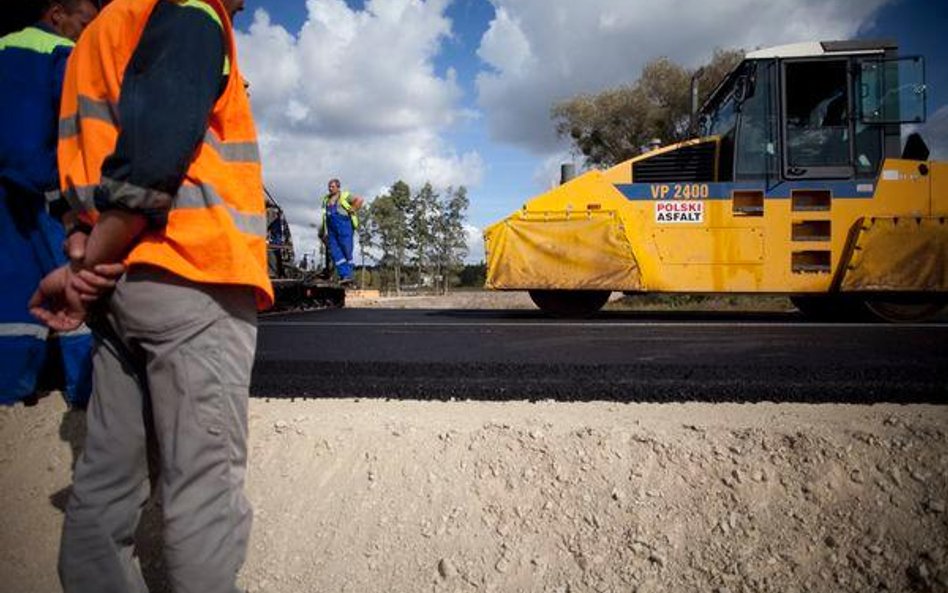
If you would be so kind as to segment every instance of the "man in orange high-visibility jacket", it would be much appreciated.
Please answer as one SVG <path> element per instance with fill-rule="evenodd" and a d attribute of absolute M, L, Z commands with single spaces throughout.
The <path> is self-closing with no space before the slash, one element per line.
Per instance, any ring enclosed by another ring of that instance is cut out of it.
<path fill-rule="evenodd" d="M 234 593 L 237 573 L 244 560 L 251 524 L 251 509 L 243 491 L 247 452 L 247 400 L 256 339 L 256 309 L 271 306 L 274 295 L 267 276 L 265 205 L 256 135 L 244 84 L 237 65 L 231 17 L 243 0 L 113 0 L 79 39 L 67 68 L 60 114 L 58 159 L 63 194 L 89 232 L 82 259 L 45 277 L 32 300 L 34 314 L 53 328 L 68 328 L 88 317 L 96 337 L 93 364 L 93 393 L 88 412 L 86 445 L 77 464 L 63 529 L 59 568 L 65 592 L 130 592 L 147 591 L 133 553 L 135 528 L 149 493 L 148 446 L 157 445 L 165 557 L 173 590 L 179 593 Z M 83 281 L 83 270 L 120 261 L 128 268 L 108 297 L 109 284 Z"/>

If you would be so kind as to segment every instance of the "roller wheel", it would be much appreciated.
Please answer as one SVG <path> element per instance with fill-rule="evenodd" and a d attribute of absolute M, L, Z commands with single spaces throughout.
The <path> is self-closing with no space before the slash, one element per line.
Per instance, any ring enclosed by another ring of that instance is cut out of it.
<path fill-rule="evenodd" d="M 833 295 L 810 295 L 789 297 L 792 304 L 807 317 L 815 321 L 832 322 L 842 322 L 862 320 L 866 315 L 865 307 L 863 301 L 846 296 L 835 294 Z"/>
<path fill-rule="evenodd" d="M 945 308 L 945 301 L 919 300 L 912 299 L 906 300 L 893 300 L 865 299 L 865 308 L 875 317 L 880 320 L 891 323 L 908 323 L 925 321 L 934 317 Z"/>
<path fill-rule="evenodd" d="M 610 291 L 588 290 L 530 290 L 529 294 L 534 303 L 543 311 L 552 316 L 562 318 L 584 318 L 593 315 L 605 305 L 611 293 Z"/>

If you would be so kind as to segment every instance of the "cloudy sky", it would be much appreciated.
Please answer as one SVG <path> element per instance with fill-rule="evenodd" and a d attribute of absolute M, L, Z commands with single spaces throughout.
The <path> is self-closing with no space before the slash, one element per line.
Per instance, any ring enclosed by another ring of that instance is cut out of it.
<path fill-rule="evenodd" d="M 246 0 L 246 10 L 236 18 L 240 65 L 249 82 L 261 142 L 266 184 L 289 215 L 299 252 L 313 250 L 319 200 L 330 177 L 340 177 L 345 187 L 369 200 L 399 178 L 416 188 L 428 180 L 437 187 L 466 185 L 470 193 L 471 261 L 483 259 L 478 230 L 511 212 L 556 181 L 560 163 L 573 159 L 566 144 L 556 138 L 549 114 L 553 101 L 634 81 L 647 61 L 663 55 L 692 68 L 707 61 L 715 48 L 756 48 L 808 40 L 887 37 L 897 39 L 901 53 L 926 56 L 929 87 L 929 120 L 923 131 L 937 152 L 948 159 L 948 43 L 943 42 L 948 25 L 948 1 L 917 0 L 567 0 Z"/>

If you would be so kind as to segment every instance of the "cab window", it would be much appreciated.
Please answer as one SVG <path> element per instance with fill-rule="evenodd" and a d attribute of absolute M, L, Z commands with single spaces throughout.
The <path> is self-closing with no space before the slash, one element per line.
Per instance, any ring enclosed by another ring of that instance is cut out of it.
<path fill-rule="evenodd" d="M 818 61 L 788 62 L 784 64 L 785 161 L 785 173 L 788 178 L 821 177 L 847 178 L 852 176 L 849 123 L 851 114 L 848 87 L 847 60 L 822 60 Z"/>
<path fill-rule="evenodd" d="M 734 149 L 738 118 L 740 95 L 740 91 L 745 83 L 742 73 L 730 78 L 725 87 L 715 94 L 719 98 L 704 111 L 702 130 L 704 136 L 717 136 L 721 139 L 718 160 L 718 181 L 731 181 L 733 176 Z"/>
<path fill-rule="evenodd" d="M 777 169 L 776 136 L 773 94 L 776 66 L 774 61 L 763 61 L 750 66 L 743 100 L 740 105 L 740 118 L 736 154 L 736 179 L 756 179 L 775 178 L 778 173 Z"/>

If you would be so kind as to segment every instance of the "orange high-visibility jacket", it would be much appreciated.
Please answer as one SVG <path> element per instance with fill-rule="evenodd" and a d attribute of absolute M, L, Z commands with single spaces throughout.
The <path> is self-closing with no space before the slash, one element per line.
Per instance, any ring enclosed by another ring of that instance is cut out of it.
<path fill-rule="evenodd" d="M 175 197 L 164 229 L 147 229 L 125 259 L 126 266 L 145 264 L 157 266 L 195 282 L 249 285 L 256 289 L 258 309 L 265 309 L 273 304 L 273 292 L 267 270 L 265 202 L 258 147 L 249 101 L 237 63 L 231 20 L 219 0 L 200 0 L 212 7 L 223 27 L 230 68 L 226 85 L 212 110 L 203 143 L 198 148 Z M 122 123 L 117 119 L 123 76 L 153 9 L 160 0 L 113 0 L 86 29 L 77 44 L 67 66 L 61 106 L 58 157 L 62 191 L 73 208 L 87 221 L 95 220 L 94 191 L 101 180 L 101 165 L 115 149 Z"/>

